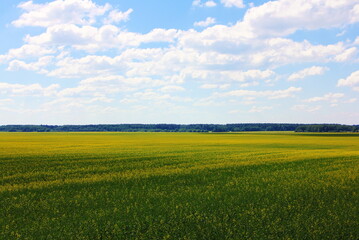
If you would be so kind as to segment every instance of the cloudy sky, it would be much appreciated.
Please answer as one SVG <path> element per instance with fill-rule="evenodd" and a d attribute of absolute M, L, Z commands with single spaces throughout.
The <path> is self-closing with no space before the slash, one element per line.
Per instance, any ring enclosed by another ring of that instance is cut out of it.
<path fill-rule="evenodd" d="M 130 0 L 42 0 L 24 1 L 13 0 L 0 2 L 0 124 L 87 124 L 110 123 L 237 123 L 260 122 L 315 123 L 336 123 L 359 124 L 359 0 L 279 0 L 275 1 L 257 0 Z"/>

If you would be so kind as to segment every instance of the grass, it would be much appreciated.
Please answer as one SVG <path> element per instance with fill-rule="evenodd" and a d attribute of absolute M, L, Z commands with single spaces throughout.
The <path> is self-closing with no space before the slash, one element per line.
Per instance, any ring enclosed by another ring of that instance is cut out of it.
<path fill-rule="evenodd" d="M 41 133 L 0 133 L 0 239 L 359 239 L 359 181 L 359 134 L 319 134 L 278 132 L 270 133 L 259 132 L 255 133 Z"/>

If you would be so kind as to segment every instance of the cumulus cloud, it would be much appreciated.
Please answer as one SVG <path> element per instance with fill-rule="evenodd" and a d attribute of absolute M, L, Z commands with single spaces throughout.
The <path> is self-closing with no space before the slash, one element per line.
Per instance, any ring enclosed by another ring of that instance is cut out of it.
<path fill-rule="evenodd" d="M 117 109 L 108 106 L 98 105 L 101 103 L 109 103 L 113 102 L 113 99 L 102 96 L 98 97 L 89 97 L 78 96 L 74 97 L 58 97 L 51 101 L 45 103 L 41 106 L 40 110 L 47 112 L 52 112 L 56 108 L 56 113 L 60 112 L 62 114 L 71 112 L 75 113 L 79 113 L 79 111 L 84 111 L 100 113 L 106 113 L 116 111 Z"/>
<path fill-rule="evenodd" d="M 204 27 L 208 27 L 207 26 L 217 23 L 216 22 L 215 18 L 209 17 L 208 17 L 203 21 L 196 22 L 195 21 L 194 26 Z"/>
<path fill-rule="evenodd" d="M 158 80 L 147 77 L 126 77 L 118 75 L 102 75 L 104 76 L 99 76 L 87 78 L 79 82 L 78 86 L 70 88 L 66 88 L 58 92 L 58 96 L 62 97 L 85 96 L 99 97 L 100 96 L 108 96 L 113 95 L 119 93 L 126 93 L 135 91 L 146 88 L 163 86 L 167 83 L 161 80 Z"/>
<path fill-rule="evenodd" d="M 72 24 L 59 24 L 47 28 L 46 32 L 36 36 L 26 36 L 25 41 L 29 44 L 48 46 L 68 46 L 78 50 L 92 51 L 99 51 L 114 48 L 120 49 L 127 47 L 136 47 L 143 43 L 156 42 L 172 42 L 176 37 L 178 33 L 178 30 L 172 29 L 154 29 L 146 34 L 141 34 L 132 32 L 124 31 L 113 25 L 104 25 L 98 28 L 91 26 L 79 26 Z"/>
<path fill-rule="evenodd" d="M 118 23 L 124 21 L 128 21 L 129 19 L 130 14 L 133 12 L 133 9 L 129 9 L 125 12 L 117 11 L 119 10 L 115 9 L 110 12 L 108 16 L 104 21 L 105 25 L 106 24 Z"/>
<path fill-rule="evenodd" d="M 204 52 L 214 52 L 222 54 L 232 61 L 242 62 L 243 64 L 260 66 L 269 64 L 274 67 L 291 63 L 310 62 L 320 62 L 337 61 L 339 56 L 345 52 L 347 47 L 341 42 L 334 44 L 325 45 L 317 44 L 313 44 L 306 40 L 299 42 L 286 38 L 267 38 L 263 39 L 255 37 L 255 33 L 246 27 L 242 28 L 240 23 L 233 26 L 216 25 L 207 28 L 201 32 L 191 31 L 181 32 L 178 39 L 178 47 Z"/>
<path fill-rule="evenodd" d="M 4 82 L 0 82 L 0 93 L 7 95 L 14 96 L 52 96 L 56 94 L 57 90 L 60 86 L 57 84 L 52 84 L 47 87 L 44 87 L 39 84 L 30 84 L 26 85 L 24 84 L 12 84 Z"/>
<path fill-rule="evenodd" d="M 174 92 L 183 91 L 186 89 L 180 86 L 172 85 L 167 85 L 169 86 L 165 86 L 160 89 L 161 92 L 169 93 L 170 92 Z"/>
<path fill-rule="evenodd" d="M 143 43 L 160 42 L 169 43 L 176 47 L 176 52 L 182 56 L 188 54 L 188 50 L 192 50 L 191 55 L 184 58 L 190 59 L 190 56 L 194 59 L 201 54 L 201 59 L 206 55 L 214 61 L 217 60 L 217 64 L 240 64 L 259 66 L 269 64 L 274 67 L 295 62 L 324 61 L 349 61 L 355 54 L 356 48 L 346 49 L 343 43 L 327 45 L 313 45 L 307 41 L 299 42 L 283 38 L 278 38 L 256 39 L 258 31 L 250 24 L 244 20 L 232 26 L 217 25 L 206 29 L 200 32 L 194 30 L 182 31 L 174 29 L 155 29 L 145 34 L 130 32 L 112 25 L 105 25 L 97 27 L 87 25 L 83 26 L 68 21 L 64 23 L 48 26 L 46 32 L 35 36 L 28 36 L 25 38 L 26 44 L 17 51 L 23 51 L 30 46 L 33 50 L 24 56 L 37 53 L 41 55 L 54 53 L 55 49 L 63 47 L 69 47 L 75 50 L 83 50 L 92 53 L 99 51 L 105 51 L 109 49 L 121 49 L 133 47 L 140 47 Z M 210 18 L 208 18 L 202 23 L 196 24 L 204 25 L 214 21 Z M 1 55 L 0 60 L 3 62 L 9 59 L 8 55 Z M 123 18 L 129 15 L 132 9 L 130 9 L 122 14 Z M 174 51 L 171 48 L 166 55 L 166 59 Z M 40 10 L 51 5 L 41 4 Z M 117 10 L 112 10 L 109 15 L 113 12 L 117 16 L 115 13 L 123 13 Z M 193 4 L 203 4 L 200 0 Z M 187 61 L 187 63 L 195 62 L 194 60 Z M 81 1 L 79 0 L 72 0 L 75 2 Z M 15 55 L 21 55 L 21 53 Z"/>
<path fill-rule="evenodd" d="M 339 62 L 343 62 L 353 59 L 353 58 L 356 54 L 357 53 L 357 49 L 356 47 L 352 47 L 352 48 L 347 49 L 342 53 L 341 53 L 334 57 L 335 61 Z"/>
<path fill-rule="evenodd" d="M 290 63 L 311 62 L 315 61 L 322 62 L 334 61 L 335 57 L 345 51 L 345 46 L 340 42 L 336 44 L 324 45 L 314 45 L 309 42 L 305 40 L 301 42 L 297 42 L 290 39 L 278 38 L 271 38 L 264 41 L 264 49 L 261 49 L 258 53 L 254 53 L 249 56 L 250 60 L 253 64 L 262 64 L 267 63 L 271 64 L 275 66 L 288 64 Z"/>
<path fill-rule="evenodd" d="M 193 6 L 204 7 L 215 7 L 217 5 L 216 2 L 215 2 L 211 0 L 202 2 L 202 0 L 194 0 L 192 3 Z"/>
<path fill-rule="evenodd" d="M 290 75 L 288 79 L 290 81 L 294 81 L 296 80 L 305 78 L 309 76 L 321 75 L 325 73 L 324 72 L 328 70 L 328 68 L 327 67 L 315 66 L 311 66 L 313 67 L 306 68 L 302 70 L 297 72 Z"/>
<path fill-rule="evenodd" d="M 33 71 L 37 71 L 40 73 L 44 74 L 48 72 L 48 71 L 44 69 L 47 66 L 53 61 L 53 57 L 51 56 L 46 56 L 38 59 L 38 61 L 29 63 L 23 62 L 25 61 L 15 60 L 11 61 L 8 66 L 7 70 L 10 71 L 24 70 Z"/>
<path fill-rule="evenodd" d="M 66 57 L 61 59 L 55 64 L 55 68 L 51 70 L 47 73 L 48 76 L 62 78 L 73 78 L 84 77 L 94 75 L 96 76 L 109 74 L 114 71 L 114 69 L 120 70 L 126 67 L 125 63 L 122 61 L 121 57 L 115 57 L 113 58 L 106 56 L 89 55 L 82 58 L 77 59 L 70 57 Z"/>
<path fill-rule="evenodd" d="M 350 98 L 350 99 L 343 102 L 347 103 L 353 103 L 357 101 L 357 98 Z"/>
<path fill-rule="evenodd" d="M 230 84 L 203 84 L 199 87 L 201 88 L 206 89 L 226 89 L 230 87 Z"/>
<path fill-rule="evenodd" d="M 289 0 L 281 0 L 277 1 L 270 1 L 259 6 L 249 9 L 246 13 L 243 20 L 243 24 L 250 26 L 258 35 L 283 36 L 291 34 L 300 29 L 309 30 L 313 30 L 323 28 L 339 27 L 354 23 L 359 21 L 359 18 L 357 13 L 359 8 L 358 0 L 343 0 L 339 1 L 333 0 L 318 0 L 314 1 L 300 0 L 295 1 Z"/>
<path fill-rule="evenodd" d="M 346 78 L 340 79 L 337 84 L 337 86 L 341 87 L 342 86 L 354 86 L 359 85 L 359 71 L 356 71 L 352 73 Z"/>
<path fill-rule="evenodd" d="M 247 81 L 265 79 L 276 74 L 271 70 L 263 70 L 253 69 L 245 71 L 240 71 L 234 70 L 230 71 L 218 70 L 210 70 L 206 69 L 200 70 L 194 69 L 190 69 L 187 71 L 182 72 L 182 76 L 186 79 L 197 79 L 205 81 L 218 82 L 243 82 Z"/>
<path fill-rule="evenodd" d="M 351 20 L 354 14 L 352 9 L 356 9 L 356 3 L 359 7 L 359 0 L 354 0 L 331 1 L 323 0 L 313 1 L 309 2 L 305 0 L 294 1 L 290 0 L 281 0 L 277 1 L 270 1 L 257 7 L 253 7 L 246 12 L 242 21 L 238 21 L 234 26 L 226 26 L 220 25 L 209 28 L 202 32 L 189 32 L 180 40 L 182 44 L 192 47 L 216 47 L 220 44 L 223 48 L 227 47 L 235 52 L 238 47 L 242 50 L 246 48 L 246 44 L 257 45 L 255 40 L 261 37 L 269 38 L 272 37 L 281 37 L 286 36 L 300 30 L 314 30 L 324 28 L 328 28 L 345 26 L 353 23 L 357 21 Z M 341 56 L 337 57 L 337 61 L 340 61 L 348 55 L 353 54 L 352 50 Z M 257 47 L 264 41 L 261 38 Z M 297 56 L 302 51 L 297 51 Z M 310 50 L 305 53 L 309 54 Z M 336 53 L 344 53 L 342 51 Z M 201 1 L 194 1 L 199 3 Z"/>
<path fill-rule="evenodd" d="M 18 5 L 24 12 L 18 19 L 12 22 L 13 25 L 17 27 L 32 26 L 47 27 L 52 26 L 56 24 L 70 24 L 87 25 L 92 24 L 96 22 L 96 17 L 103 16 L 110 8 L 111 10 L 111 5 L 107 4 L 101 6 L 94 3 L 90 0 L 56 0 L 51 2 L 42 4 L 36 4 L 31 1 L 24 2 Z"/>
<path fill-rule="evenodd" d="M 92 0 L 56 0 L 46 3 L 36 4 L 32 1 L 26 1 L 18 6 L 24 11 L 12 24 L 17 27 L 32 26 L 43 27 L 41 33 L 27 35 L 24 39 L 25 45 L 11 49 L 5 54 L 0 56 L 0 62 L 7 64 L 7 71 L 27 70 L 58 78 L 84 78 L 72 87 L 59 90 L 53 86 L 51 91 L 41 85 L 3 86 L 1 93 L 14 94 L 18 92 L 43 95 L 47 91 L 68 103 L 73 97 L 87 97 L 80 105 L 98 102 L 109 103 L 120 96 L 124 102 L 157 101 L 171 101 L 184 102 L 192 99 L 175 97 L 174 94 L 191 94 L 188 86 L 202 88 L 201 94 L 212 94 L 212 99 L 204 97 L 197 105 L 221 104 L 225 106 L 227 102 L 236 101 L 238 97 L 252 104 L 255 98 L 278 99 L 293 97 L 303 89 L 299 87 L 281 87 L 276 72 L 279 67 L 291 64 L 304 64 L 312 66 L 291 74 L 288 79 L 292 81 L 323 74 L 327 71 L 326 63 L 340 64 L 352 61 L 357 55 L 358 40 L 327 44 L 293 40 L 290 35 L 299 30 L 312 30 L 341 27 L 358 22 L 359 0 L 333 0 L 297 1 L 285 0 L 269 1 L 259 6 L 248 9 L 242 20 L 226 25 L 215 24 L 217 20 L 211 17 L 193 24 L 201 28 L 185 30 L 155 28 L 146 33 L 134 32 L 116 24 L 130 20 L 132 9 L 122 11 L 104 3 L 99 4 Z M 192 6 L 205 7 L 213 7 L 220 3 L 225 7 L 245 8 L 243 0 L 223 0 L 219 1 L 195 0 Z M 359 91 L 359 70 L 338 81 L 338 86 L 350 86 L 355 91 Z M 303 100 L 312 103 L 325 101 L 335 104 L 344 97 L 339 93 L 331 93 L 326 95 Z M 317 111 L 321 106 L 296 105 L 293 109 L 308 111 Z M 249 112 L 259 112 L 271 109 L 267 106 L 263 107 L 255 106 Z M 279 90 L 268 89 L 269 83 L 278 84 Z M 261 90 L 244 90 L 253 88 L 258 84 Z M 224 102 L 215 103 L 220 97 Z"/>
<path fill-rule="evenodd" d="M 168 101 L 183 102 L 188 102 L 192 101 L 192 99 L 187 97 L 183 97 L 173 96 L 167 93 L 159 93 L 155 91 L 152 89 L 147 89 L 147 90 L 140 92 L 138 92 L 134 93 L 132 97 L 136 99 L 140 99 L 142 100 L 160 102 L 167 103 Z"/>
<path fill-rule="evenodd" d="M 10 98 L 5 98 L 7 99 L 0 99 L 0 106 L 2 106 L 7 105 L 13 102 L 14 102 L 14 100 Z"/>
<path fill-rule="evenodd" d="M 270 110 L 274 107 L 270 106 L 258 106 L 260 107 L 256 106 L 253 106 L 249 111 L 249 112 L 254 113 L 262 112 L 268 110 Z"/>
<path fill-rule="evenodd" d="M 245 3 L 244 5 L 243 0 L 221 0 L 221 3 L 226 7 L 232 7 L 243 8 L 245 7 Z"/>
<path fill-rule="evenodd" d="M 317 106 L 301 105 L 294 105 L 292 108 L 292 110 L 300 111 L 311 112 L 315 112 L 321 109 L 322 107 L 318 105 Z"/>
<path fill-rule="evenodd" d="M 292 87 L 287 88 L 289 89 L 279 90 L 270 90 L 264 91 L 244 90 L 236 90 L 221 94 L 221 96 L 241 97 L 251 97 L 255 98 L 260 97 L 264 97 L 270 99 L 276 99 L 292 97 L 294 96 L 294 93 L 299 92 L 303 89 L 302 88 Z"/>
<path fill-rule="evenodd" d="M 45 47 L 47 46 L 43 46 L 32 44 L 24 44 L 24 45 L 18 48 L 12 49 L 9 50 L 7 54 L 7 59 L 15 59 L 13 58 L 21 59 L 35 57 L 56 53 L 56 50 L 51 48 Z"/>
<path fill-rule="evenodd" d="M 233 26 L 217 25 L 207 28 L 203 31 L 199 32 L 192 30 L 187 31 L 182 33 L 178 41 L 179 47 L 191 48 L 200 50 L 215 51 L 225 53 L 237 53 L 244 50 L 252 45 L 256 45 L 254 33 L 249 29 L 245 27 L 240 26 L 237 24 Z"/>
<path fill-rule="evenodd" d="M 321 97 L 316 97 L 310 98 L 305 100 L 305 102 L 310 102 L 327 101 L 333 103 L 337 103 L 339 100 L 345 96 L 343 93 L 328 93 Z"/>

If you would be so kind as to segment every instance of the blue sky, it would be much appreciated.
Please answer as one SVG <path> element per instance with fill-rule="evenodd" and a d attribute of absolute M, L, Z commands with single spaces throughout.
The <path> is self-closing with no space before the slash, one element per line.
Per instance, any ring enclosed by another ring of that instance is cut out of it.
<path fill-rule="evenodd" d="M 0 7 L 0 124 L 78 124 L 121 123 L 247 123 L 251 122 L 298 123 L 330 123 L 359 124 L 359 0 L 285 0 L 269 1 L 223 0 L 188 0 L 174 1 L 166 0 L 132 1 L 116 0 L 47 0 L 17 1 L 3 1 Z"/>

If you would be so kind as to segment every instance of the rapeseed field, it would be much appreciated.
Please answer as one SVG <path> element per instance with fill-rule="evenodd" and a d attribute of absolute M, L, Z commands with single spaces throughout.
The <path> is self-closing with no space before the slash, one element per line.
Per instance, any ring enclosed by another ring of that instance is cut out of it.
<path fill-rule="evenodd" d="M 241 133 L 0 133 L 0 224 L 1 230 L 0 239 L 240 239 L 359 239 L 359 134 L 349 134 L 269 132 L 245 132 Z"/>

